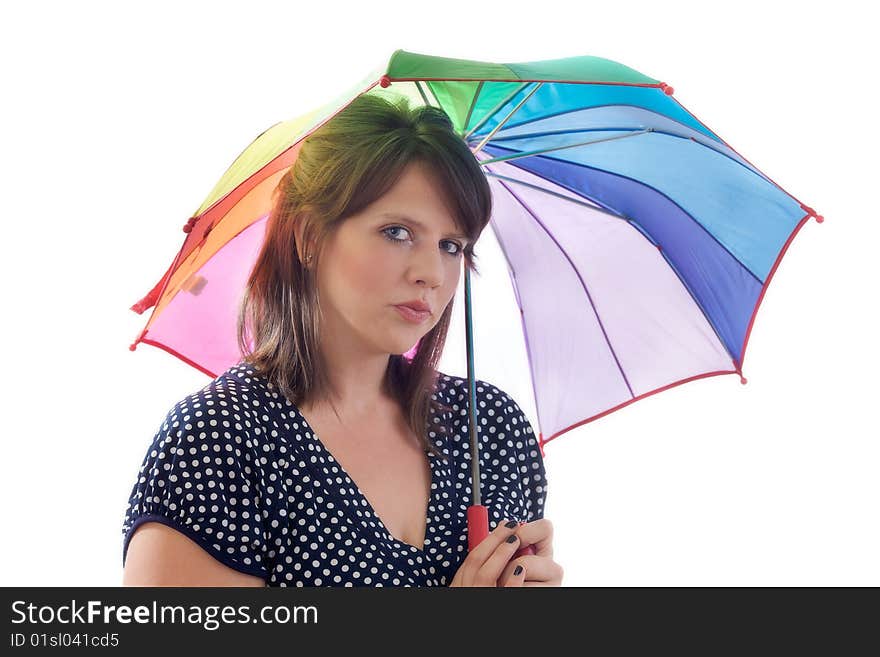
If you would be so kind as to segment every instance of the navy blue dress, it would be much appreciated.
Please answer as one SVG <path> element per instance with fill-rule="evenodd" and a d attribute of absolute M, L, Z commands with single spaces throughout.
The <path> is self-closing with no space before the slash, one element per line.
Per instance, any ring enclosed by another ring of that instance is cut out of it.
<path fill-rule="evenodd" d="M 434 397 L 453 410 L 442 414 L 442 421 L 452 428 L 451 435 L 428 433 L 449 461 L 427 454 L 433 472 L 423 549 L 394 539 L 356 485 L 315 435 L 298 409 L 248 363 L 240 362 L 201 389 L 176 403 L 169 411 L 147 451 L 130 495 L 123 525 L 123 565 L 132 533 L 142 522 L 159 521 L 185 534 L 219 561 L 235 570 L 264 578 L 267 586 L 448 586 L 467 554 L 466 510 L 472 502 L 469 437 L 467 427 L 467 379 L 440 373 Z M 490 530 L 503 518 L 527 522 L 543 517 L 547 485 L 541 451 L 530 423 L 513 399 L 492 384 L 476 380 L 482 504 L 489 509 Z"/>

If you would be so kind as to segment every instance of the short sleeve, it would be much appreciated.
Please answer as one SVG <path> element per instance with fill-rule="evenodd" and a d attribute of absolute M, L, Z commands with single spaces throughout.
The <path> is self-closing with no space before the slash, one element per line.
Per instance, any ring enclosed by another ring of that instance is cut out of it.
<path fill-rule="evenodd" d="M 503 406 L 504 430 L 508 438 L 508 444 L 514 448 L 518 473 L 517 480 L 524 503 L 527 522 L 543 518 L 547 489 L 546 473 L 541 450 L 532 426 L 527 417 L 513 398 L 501 389 L 500 394 Z"/>
<path fill-rule="evenodd" d="M 268 578 L 266 536 L 263 525 L 264 517 L 259 491 L 259 460 L 255 445 L 249 437 L 243 420 L 240 424 L 229 405 L 218 397 L 218 388 L 206 388 L 178 402 L 167 414 L 148 449 L 129 497 L 123 525 L 123 567 L 132 534 L 139 525 L 148 521 L 160 522 L 186 535 L 224 565 L 247 574 Z"/>

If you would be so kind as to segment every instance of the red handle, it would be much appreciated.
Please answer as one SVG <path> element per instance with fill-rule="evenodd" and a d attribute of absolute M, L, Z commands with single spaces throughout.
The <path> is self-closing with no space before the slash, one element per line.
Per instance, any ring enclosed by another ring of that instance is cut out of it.
<path fill-rule="evenodd" d="M 489 535 L 488 518 L 488 511 L 487 507 L 480 505 L 472 505 L 467 509 L 468 532 L 468 550 L 471 551 L 485 539 Z M 518 549 L 513 558 L 521 556 L 525 554 L 536 554 L 535 545 L 529 544 Z M 526 523 L 518 523 L 521 525 Z"/>

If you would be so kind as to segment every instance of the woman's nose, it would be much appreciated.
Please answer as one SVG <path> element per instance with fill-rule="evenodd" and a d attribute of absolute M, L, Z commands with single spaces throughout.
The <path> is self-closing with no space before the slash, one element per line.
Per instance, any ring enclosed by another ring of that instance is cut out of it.
<path fill-rule="evenodd" d="M 415 250 L 411 264 L 411 274 L 414 279 L 418 281 L 423 282 L 430 287 L 435 287 L 442 284 L 445 271 L 445 265 L 442 259 L 444 256 L 439 249 L 428 249 L 424 250 Z"/>

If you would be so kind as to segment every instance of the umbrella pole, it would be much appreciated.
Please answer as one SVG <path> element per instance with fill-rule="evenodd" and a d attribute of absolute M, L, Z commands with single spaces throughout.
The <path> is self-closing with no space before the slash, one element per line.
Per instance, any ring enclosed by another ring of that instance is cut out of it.
<path fill-rule="evenodd" d="M 471 291 L 470 271 L 465 264 L 464 271 L 466 342 L 468 387 L 469 395 L 469 416 L 468 423 L 471 460 L 472 494 L 472 504 L 467 511 L 468 533 L 468 548 L 470 552 L 489 534 L 488 521 L 488 509 L 481 504 L 479 458 L 479 449 L 476 426 L 476 398 L 474 368 Z"/>
<path fill-rule="evenodd" d="M 467 508 L 468 538 L 468 548 L 469 552 L 478 546 L 489 534 L 488 517 L 488 508 L 481 503 L 479 459 L 479 447 L 477 438 L 475 377 L 474 373 L 471 286 L 469 269 L 465 265 L 465 313 L 466 335 L 467 368 L 469 399 L 468 405 L 469 411 L 469 418 L 468 422 L 471 459 L 472 493 L 472 505 Z M 513 558 L 526 554 L 536 554 L 536 547 L 531 544 L 524 544 L 515 553 Z"/>

